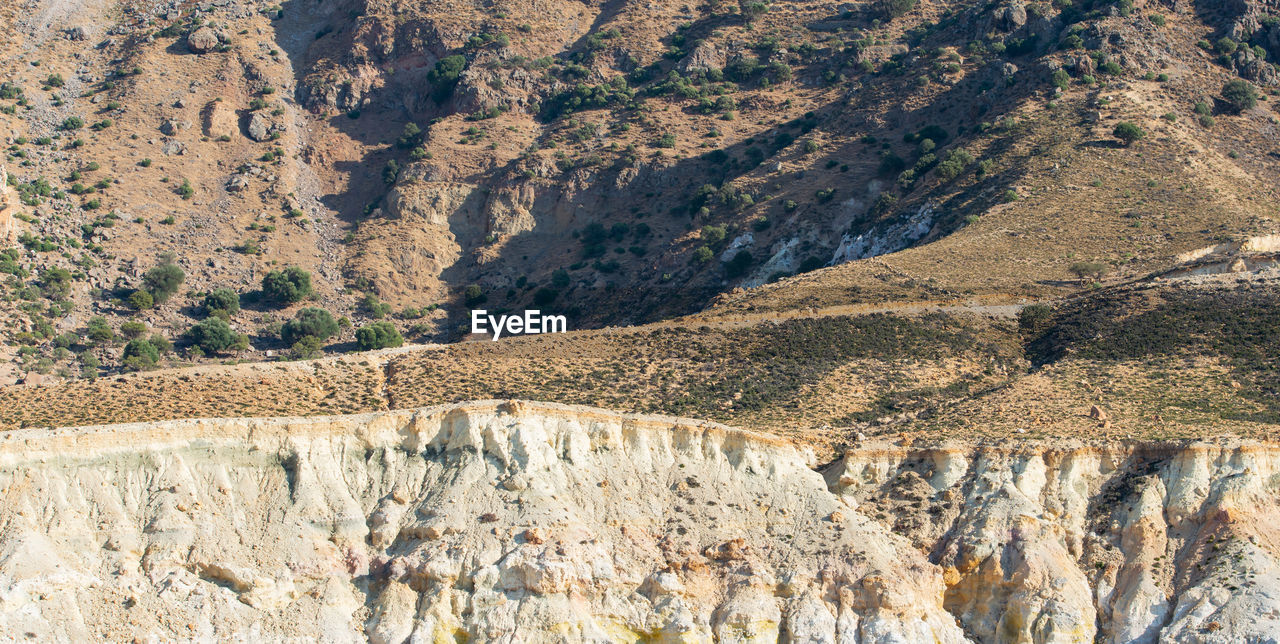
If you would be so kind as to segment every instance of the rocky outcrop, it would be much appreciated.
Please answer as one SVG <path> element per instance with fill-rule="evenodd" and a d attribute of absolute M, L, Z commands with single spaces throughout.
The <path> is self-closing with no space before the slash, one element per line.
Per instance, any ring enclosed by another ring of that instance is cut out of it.
<path fill-rule="evenodd" d="M 1280 447 L 1256 444 L 1195 443 L 1191 444 L 1128 444 L 1103 447 L 1030 445 L 1014 448 L 945 447 L 916 449 L 890 447 L 852 451 L 826 473 L 835 491 L 865 514 L 885 517 L 900 534 L 908 535 L 941 568 L 946 584 L 945 605 L 980 642 L 1212 642 L 1271 641 L 1280 626 L 1275 607 L 1280 596 L 1280 573 L 1276 556 Z"/>
<path fill-rule="evenodd" d="M 706 73 L 722 70 L 726 63 L 726 55 L 720 48 L 709 42 L 703 41 L 689 54 L 680 62 L 680 70 L 686 73 L 693 73 L 697 72 Z"/>
<path fill-rule="evenodd" d="M 17 237 L 17 224 L 14 216 L 17 200 L 8 184 L 8 176 L 5 167 L 0 165 L 0 247 L 9 244 Z"/>
<path fill-rule="evenodd" d="M 777 440 L 710 424 L 543 404 L 491 402 L 340 418 L 184 421 L 158 424 L 10 432 L 0 444 L 0 483 L 7 494 L 0 538 L 0 631 L 50 639 L 280 639 L 293 636 L 397 642 L 412 639 L 743 641 L 823 641 L 960 643 L 965 636 L 943 607 L 944 576 L 908 543 L 829 492 L 804 450 Z"/>
<path fill-rule="evenodd" d="M 907 447 L 868 443 L 818 474 L 806 449 L 769 437 L 707 423 L 539 403 L 490 401 L 347 417 L 211 420 L 11 432 L 0 438 L 0 522 L 0 630 L 43 639 L 258 639 L 562 641 L 1141 642 L 1264 642 L 1279 629 L 1276 510 L 1280 448 L 1244 443 Z"/>
<path fill-rule="evenodd" d="M 187 43 L 189 51 L 196 54 L 203 54 L 214 50 L 220 43 L 220 38 L 218 32 L 207 26 L 203 26 L 190 33 L 187 37 Z"/>
<path fill-rule="evenodd" d="M 262 142 L 272 140 L 276 135 L 283 134 L 284 128 L 284 124 L 269 114 L 262 111 L 254 111 L 249 118 L 246 128 L 246 132 L 249 138 L 258 142 Z"/>

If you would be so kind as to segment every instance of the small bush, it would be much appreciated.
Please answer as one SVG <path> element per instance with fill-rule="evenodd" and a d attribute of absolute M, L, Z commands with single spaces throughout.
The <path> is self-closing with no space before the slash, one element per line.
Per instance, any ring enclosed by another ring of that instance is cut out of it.
<path fill-rule="evenodd" d="M 1253 108 L 1257 104 L 1258 92 L 1250 82 L 1240 79 L 1234 79 L 1226 83 L 1222 90 L 1222 99 L 1237 113 Z"/>
<path fill-rule="evenodd" d="M 230 288 L 222 287 L 213 290 L 205 296 L 202 302 L 202 308 L 206 316 L 218 315 L 228 317 L 239 312 L 241 308 L 239 294 Z"/>
<path fill-rule="evenodd" d="M 716 246 L 723 242 L 727 236 L 725 226 L 711 225 L 703 228 L 699 233 L 700 240 L 709 246 Z"/>
<path fill-rule="evenodd" d="M 296 360 L 305 360 L 317 358 L 321 356 L 323 347 L 323 342 L 318 338 L 311 336 L 304 336 L 290 346 L 290 358 Z"/>
<path fill-rule="evenodd" d="M 149 309 L 154 306 L 154 299 L 152 295 L 145 290 L 139 289 L 130 294 L 126 301 L 130 308 L 139 311 Z"/>
<path fill-rule="evenodd" d="M 98 316 L 93 316 L 88 322 L 86 330 L 86 338 L 95 345 L 104 345 L 114 341 L 115 337 L 114 331 L 104 317 Z"/>
<path fill-rule="evenodd" d="M 312 295 L 311 274 L 297 266 L 291 266 L 281 270 L 271 271 L 263 278 L 262 289 L 264 296 L 269 300 L 279 304 L 292 304 Z"/>
<path fill-rule="evenodd" d="M 223 352 L 237 347 L 242 348 L 247 347 L 247 337 L 234 332 L 226 321 L 216 317 L 206 319 L 191 327 L 186 334 L 187 340 L 206 354 Z"/>
<path fill-rule="evenodd" d="M 1078 278 L 1082 280 L 1088 278 L 1099 279 L 1108 272 L 1109 268 L 1107 264 L 1100 262 L 1075 262 L 1067 269 Z"/>
<path fill-rule="evenodd" d="M 120 330 L 122 335 L 131 340 L 139 338 L 148 331 L 145 323 L 131 320 L 126 322 L 121 325 Z"/>
<path fill-rule="evenodd" d="M 1127 121 L 1117 124 L 1113 131 L 1113 135 L 1120 139 L 1125 146 L 1129 146 L 1146 136 L 1146 132 L 1136 124 Z"/>
<path fill-rule="evenodd" d="M 1069 87 L 1070 79 L 1069 73 L 1064 69 L 1060 68 L 1054 72 L 1051 78 L 1051 83 L 1055 86 L 1065 90 Z"/>
<path fill-rule="evenodd" d="M 177 265 L 170 262 L 166 262 L 147 271 L 143 277 L 143 290 L 147 291 L 156 303 L 162 303 L 168 300 L 179 288 L 185 279 L 185 273 Z"/>
<path fill-rule="evenodd" d="M 313 337 L 322 342 L 338 332 L 338 325 L 336 321 L 328 311 L 315 307 L 307 307 L 298 312 L 294 319 L 290 320 L 283 325 L 280 332 L 281 339 L 288 345 L 292 346 L 304 337 Z"/>
<path fill-rule="evenodd" d="M 122 354 L 122 362 L 126 369 L 137 371 L 149 369 L 155 366 L 159 359 L 160 353 L 151 343 L 143 339 L 132 339 L 126 345 Z"/>
<path fill-rule="evenodd" d="M 487 296 L 479 285 L 471 284 L 464 289 L 464 302 L 469 307 L 473 307 L 487 300 Z"/>
<path fill-rule="evenodd" d="M 401 346 L 403 342 L 402 336 L 393 324 L 381 320 L 359 328 L 356 332 L 357 347 L 361 350 L 371 350 Z"/>

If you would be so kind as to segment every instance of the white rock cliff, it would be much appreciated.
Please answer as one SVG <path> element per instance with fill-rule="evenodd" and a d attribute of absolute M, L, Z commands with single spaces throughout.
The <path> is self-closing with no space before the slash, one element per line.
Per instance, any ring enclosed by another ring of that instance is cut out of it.
<path fill-rule="evenodd" d="M 0 633 L 43 640 L 144 640 L 521 641 L 1089 642 L 1094 641 L 1267 642 L 1279 631 L 1274 518 L 1280 451 L 1259 444 L 1005 449 L 867 446 L 818 472 L 808 451 L 784 441 L 708 423 L 540 403 L 484 401 L 443 407 L 343 417 L 213 420 L 9 432 L 0 441 Z"/>

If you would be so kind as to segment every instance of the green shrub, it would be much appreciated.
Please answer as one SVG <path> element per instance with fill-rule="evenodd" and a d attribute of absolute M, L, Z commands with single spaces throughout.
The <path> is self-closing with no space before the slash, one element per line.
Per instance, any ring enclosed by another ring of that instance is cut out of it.
<path fill-rule="evenodd" d="M 126 344 L 122 354 L 122 362 L 126 369 L 137 371 L 149 369 L 155 366 L 160 356 L 159 352 L 149 341 L 142 339 L 133 339 Z"/>
<path fill-rule="evenodd" d="M 699 264 L 704 264 L 711 261 L 713 259 L 714 255 L 713 251 L 707 246 L 703 245 L 694 250 L 693 260 Z"/>
<path fill-rule="evenodd" d="M 1250 82 L 1240 79 L 1234 79 L 1226 83 L 1222 90 L 1222 98 L 1237 113 L 1253 108 L 1257 104 L 1258 92 Z"/>
<path fill-rule="evenodd" d="M 703 228 L 699 233 L 700 240 L 709 246 L 716 246 L 722 243 L 727 238 L 727 232 L 724 226 L 714 225 L 710 225 Z"/>
<path fill-rule="evenodd" d="M 912 10 L 916 5 L 916 0 L 877 0 L 877 7 L 885 19 L 891 20 L 902 16 Z"/>
<path fill-rule="evenodd" d="M 464 289 L 464 302 L 469 307 L 473 307 L 487 300 L 487 296 L 479 285 L 471 284 Z"/>
<path fill-rule="evenodd" d="M 115 340 L 115 333 L 105 318 L 100 316 L 93 316 L 88 322 L 86 330 L 86 338 L 95 345 L 105 345 Z"/>
<path fill-rule="evenodd" d="M 139 311 L 149 309 L 154 306 L 154 299 L 152 295 L 145 290 L 139 289 L 130 294 L 126 301 L 130 308 Z"/>
<path fill-rule="evenodd" d="M 161 354 L 170 353 L 173 349 L 172 343 L 164 336 L 157 333 L 151 336 L 148 341 Z"/>
<path fill-rule="evenodd" d="M 1146 132 L 1136 124 L 1126 121 L 1116 125 L 1113 131 L 1113 135 L 1120 139 L 1126 147 L 1146 136 Z"/>
<path fill-rule="evenodd" d="M 357 347 L 361 350 L 370 350 L 401 346 L 403 342 L 402 336 L 393 324 L 381 320 L 359 328 L 356 332 Z"/>
<path fill-rule="evenodd" d="M 315 307 L 307 307 L 298 312 L 294 319 L 290 320 L 283 325 L 280 332 L 281 339 L 287 344 L 291 346 L 303 338 L 309 336 L 321 341 L 325 340 L 338 332 L 338 325 L 336 321 L 328 311 Z"/>
<path fill-rule="evenodd" d="M 745 249 L 735 254 L 731 260 L 725 264 L 726 274 L 729 278 L 735 278 L 746 274 L 750 269 L 753 263 L 754 259 L 751 253 Z"/>
<path fill-rule="evenodd" d="M 1070 79 L 1069 73 L 1064 69 L 1058 68 L 1060 69 L 1055 70 L 1051 78 L 1051 83 L 1055 86 L 1065 90 L 1069 87 Z"/>
<path fill-rule="evenodd" d="M 247 348 L 247 337 L 234 332 L 226 321 L 216 317 L 212 317 L 204 320 L 191 327 L 186 334 L 186 340 L 206 354 L 216 354 L 235 348 Z"/>
<path fill-rule="evenodd" d="M 202 302 L 202 308 L 206 316 L 217 315 L 227 317 L 234 315 L 240 311 L 240 299 L 238 293 L 229 288 L 219 287 L 206 294 Z"/>
<path fill-rule="evenodd" d="M 45 269 L 40 272 L 40 284 L 45 297 L 54 300 L 64 300 L 70 293 L 72 282 L 72 276 L 70 272 L 62 268 L 53 267 Z"/>
<path fill-rule="evenodd" d="M 451 55 L 439 60 L 427 75 L 427 80 L 432 86 L 432 97 L 437 103 L 441 103 L 451 95 L 460 75 L 466 66 L 467 60 L 463 55 Z"/>
<path fill-rule="evenodd" d="M 304 336 L 290 346 L 290 358 L 297 360 L 304 360 L 317 358 L 322 355 L 323 341 L 313 336 Z"/>
<path fill-rule="evenodd" d="M 185 273 L 177 265 L 170 262 L 165 262 L 147 271 L 143 277 L 143 290 L 148 292 L 156 303 L 162 303 L 168 300 L 179 288 L 185 279 Z"/>
<path fill-rule="evenodd" d="M 556 300 L 560 292 L 554 288 L 543 287 L 534 292 L 533 303 L 538 306 L 545 306 L 550 304 Z"/>
<path fill-rule="evenodd" d="M 973 157 L 969 152 L 963 149 L 954 149 L 949 151 L 946 157 L 937 167 L 937 173 L 940 178 L 945 181 L 950 181 L 961 174 L 968 165 L 972 163 Z"/>
<path fill-rule="evenodd" d="M 1108 272 L 1109 268 L 1107 264 L 1100 262 L 1091 262 L 1084 261 L 1074 263 L 1067 269 L 1079 279 L 1091 278 L 1096 279 L 1100 278 Z"/>
<path fill-rule="evenodd" d="M 145 323 L 131 320 L 122 324 L 120 328 L 122 335 L 131 340 L 139 338 L 148 331 Z"/>
<path fill-rule="evenodd" d="M 262 292 L 267 299 L 279 304 L 291 304 L 302 300 L 312 294 L 311 276 L 309 272 L 295 266 L 291 266 L 281 270 L 270 271 L 262 280 Z"/>

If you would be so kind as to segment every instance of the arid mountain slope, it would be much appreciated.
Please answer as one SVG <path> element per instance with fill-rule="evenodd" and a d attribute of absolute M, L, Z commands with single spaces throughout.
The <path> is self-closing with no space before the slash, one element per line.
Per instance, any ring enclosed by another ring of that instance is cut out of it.
<path fill-rule="evenodd" d="M 35 348 L 21 356 L 22 368 L 75 376 L 83 367 L 54 349 L 59 333 L 85 334 L 91 317 L 100 314 L 115 331 L 130 317 L 175 341 L 201 316 L 200 295 L 221 286 L 241 293 L 247 305 L 230 319 L 235 331 L 250 335 L 243 359 L 288 349 L 277 328 L 301 306 L 318 304 L 356 322 L 329 341 L 329 351 L 346 351 L 359 324 L 388 316 L 410 338 L 454 339 L 463 333 L 466 308 L 551 308 L 567 313 L 578 328 L 656 320 L 701 309 L 719 292 L 785 279 L 751 296 L 769 308 L 947 298 L 977 295 L 1045 297 L 1075 290 L 1072 268 L 1114 280 L 1166 268 L 1191 249 L 1277 232 L 1274 92 L 1280 28 L 1268 3 L 1081 2 L 1065 10 L 1041 3 L 921 2 L 901 15 L 885 15 L 882 3 L 575 2 L 501 3 L 378 1 L 152 3 L 65 1 L 10 8 L 2 17 L 14 38 L 0 57 L 8 76 L 0 105 L 22 243 L 5 263 L 12 338 Z M 187 275 L 180 293 L 153 308 L 133 312 L 127 299 L 166 250 Z M 257 298 L 263 275 L 290 264 L 312 271 L 315 301 L 282 306 Z M 1222 90 L 1232 80 L 1246 80 L 1259 97 L 1238 113 Z M 109 369 L 122 362 L 120 345 L 76 343 Z M 50 290 L 41 273 L 57 266 L 70 271 L 69 288 Z M 1122 121 L 1146 136 L 1125 147 L 1112 134 Z M 73 304 L 36 307 L 44 295 Z"/>

